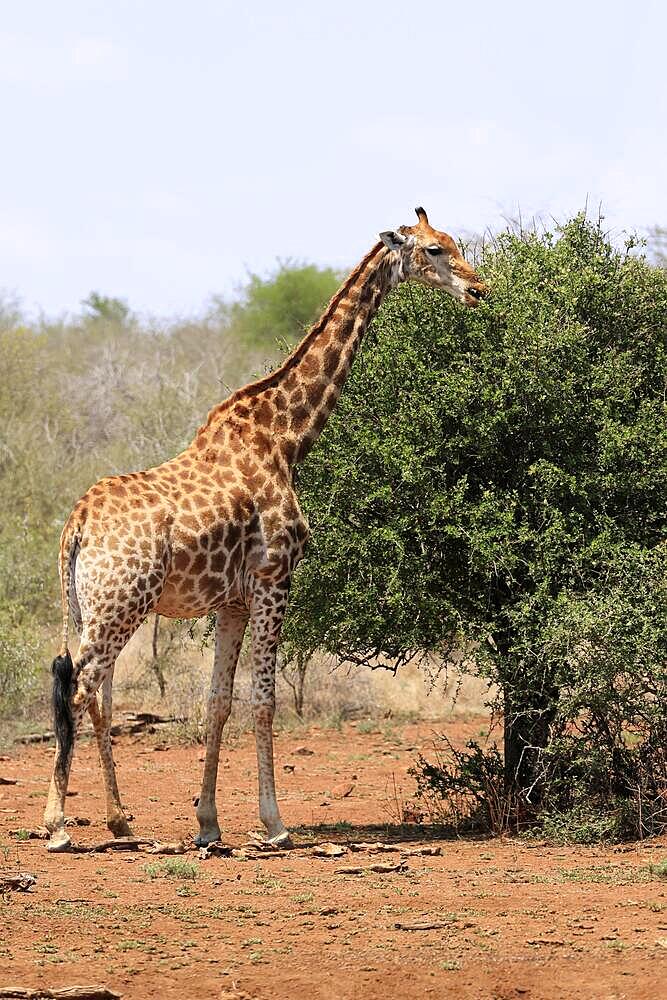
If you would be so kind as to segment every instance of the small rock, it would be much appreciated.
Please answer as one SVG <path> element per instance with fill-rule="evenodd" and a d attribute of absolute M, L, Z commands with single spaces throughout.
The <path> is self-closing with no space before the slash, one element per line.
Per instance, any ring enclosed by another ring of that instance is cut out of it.
<path fill-rule="evenodd" d="M 32 886 L 36 883 L 36 877 L 30 873 L 21 872 L 13 876 L 4 876 L 0 877 L 0 893 L 8 890 L 17 891 L 29 891 Z"/>
<path fill-rule="evenodd" d="M 335 787 L 331 791 L 332 797 L 335 799 L 342 799 L 348 797 L 352 792 L 355 786 L 351 783 L 346 783 Z"/>
<path fill-rule="evenodd" d="M 403 853 L 407 856 L 438 856 L 442 855 L 442 848 L 439 846 L 422 846 L 418 847 L 406 849 Z"/>
<path fill-rule="evenodd" d="M 313 847 L 311 852 L 314 856 L 321 857 L 338 857 L 346 854 L 347 850 L 344 846 L 332 843 L 333 842 L 327 842 Z"/>
<path fill-rule="evenodd" d="M 314 755 L 314 751 L 306 746 L 300 746 L 292 750 L 293 754 L 304 756 L 309 756 Z"/>

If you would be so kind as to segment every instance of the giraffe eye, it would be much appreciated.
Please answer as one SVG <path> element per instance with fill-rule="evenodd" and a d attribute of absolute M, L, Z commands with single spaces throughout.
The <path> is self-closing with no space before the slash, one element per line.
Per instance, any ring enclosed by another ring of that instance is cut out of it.
<path fill-rule="evenodd" d="M 431 256 L 438 256 L 443 252 L 441 247 L 436 245 L 432 246 L 426 248 L 426 252 Z"/>

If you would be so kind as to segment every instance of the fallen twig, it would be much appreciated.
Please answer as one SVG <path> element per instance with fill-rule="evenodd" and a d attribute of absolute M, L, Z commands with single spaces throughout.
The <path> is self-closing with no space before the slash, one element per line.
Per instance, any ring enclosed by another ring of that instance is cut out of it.
<path fill-rule="evenodd" d="M 71 845 L 68 850 L 74 853 L 99 853 L 107 850 L 128 851 L 136 851 L 143 846 L 152 846 L 155 842 L 152 840 L 140 838 L 114 838 L 92 845 Z"/>
<path fill-rule="evenodd" d="M 413 923 L 395 922 L 395 929 L 410 931 L 423 931 L 435 929 L 442 929 L 449 926 L 448 922 L 440 921 L 434 921 L 430 922 L 419 922 Z"/>
<path fill-rule="evenodd" d="M 351 851 L 356 852 L 378 853 L 383 852 L 398 852 L 400 848 L 395 845 L 378 842 L 357 842 L 349 845 Z"/>
<path fill-rule="evenodd" d="M 115 723 L 111 727 L 111 735 L 133 735 L 141 732 L 152 731 L 154 726 L 160 726 L 184 721 L 183 717 L 171 716 L 162 716 L 151 713 L 131 713 L 126 713 Z M 40 733 L 29 733 L 15 738 L 14 742 L 25 744 L 48 742 L 55 739 L 55 733 L 51 730 Z M 87 735 L 92 735 L 93 731 L 92 727 L 84 727 L 82 732 Z"/>
<path fill-rule="evenodd" d="M 180 855 L 186 853 L 186 847 L 183 841 L 167 843 L 154 842 L 152 846 L 147 848 L 146 853 L 160 855 Z"/>
<path fill-rule="evenodd" d="M 368 866 L 352 866 L 335 870 L 335 874 L 352 874 L 379 873 L 383 874 L 397 872 L 407 870 L 407 865 L 403 862 L 396 864 L 392 864 L 380 863 Z"/>
<path fill-rule="evenodd" d="M 402 851 L 403 855 L 407 857 L 418 856 L 440 856 L 442 853 L 442 848 L 439 846 L 420 846 L 422 847 L 409 848 Z"/>
<path fill-rule="evenodd" d="M 31 989 L 11 986 L 5 987 L 0 986 L 0 1000 L 40 1000 L 121 1000 L 122 995 L 103 987 L 83 986 L 73 986 L 52 990 L 45 988 Z"/>

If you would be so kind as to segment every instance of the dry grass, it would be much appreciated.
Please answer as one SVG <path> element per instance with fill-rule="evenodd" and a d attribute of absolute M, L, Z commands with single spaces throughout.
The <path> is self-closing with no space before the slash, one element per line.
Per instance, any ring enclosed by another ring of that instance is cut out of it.
<path fill-rule="evenodd" d="M 436 722 L 454 718 L 463 719 L 486 714 L 487 687 L 483 681 L 451 669 L 447 677 L 433 665 L 425 670 L 413 665 L 406 666 L 395 676 L 387 671 L 337 665 L 331 657 L 321 656 L 311 660 L 306 674 L 303 718 L 296 715 L 292 691 L 279 671 L 277 681 L 276 729 L 291 730 L 314 724 L 337 729 L 348 719 L 362 720 L 371 725 L 385 725 L 388 718 L 397 722 L 424 719 Z M 166 681 L 165 697 L 161 698 L 152 660 L 152 620 L 148 620 L 123 652 L 117 664 L 114 696 L 116 708 L 161 712 L 186 719 L 177 728 L 176 735 L 182 739 L 197 741 L 204 738 L 207 699 L 213 653 L 211 643 L 203 646 L 204 622 L 197 623 L 192 636 L 187 626 L 161 621 L 159 662 Z M 247 646 L 241 654 L 236 677 L 232 715 L 225 731 L 226 740 L 234 740 L 240 733 L 252 729 L 250 655 Z"/>

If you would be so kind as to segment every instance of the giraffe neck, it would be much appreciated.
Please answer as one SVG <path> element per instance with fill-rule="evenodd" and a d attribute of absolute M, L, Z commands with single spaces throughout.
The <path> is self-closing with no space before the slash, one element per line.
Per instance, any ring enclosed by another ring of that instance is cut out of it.
<path fill-rule="evenodd" d="M 271 374 L 238 390 L 226 401 L 212 411 L 207 424 L 200 433 L 215 432 L 216 425 L 250 421 L 280 449 L 288 465 L 292 467 L 305 457 L 324 427 L 337 402 L 364 333 L 388 291 L 400 281 L 400 264 L 382 243 L 378 243 L 364 258 L 333 297 L 322 315 L 281 367 Z"/>

